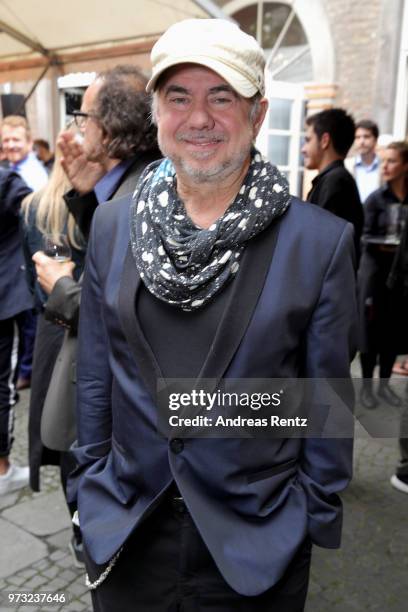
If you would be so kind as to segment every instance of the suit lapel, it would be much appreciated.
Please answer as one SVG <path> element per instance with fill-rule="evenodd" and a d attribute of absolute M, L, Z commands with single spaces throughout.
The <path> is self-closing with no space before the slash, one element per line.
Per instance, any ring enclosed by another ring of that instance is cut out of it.
<path fill-rule="evenodd" d="M 136 314 L 136 297 L 141 281 L 132 253 L 130 244 L 129 243 L 123 269 L 120 285 L 118 306 L 119 316 L 122 326 L 124 332 L 141 373 L 143 379 L 151 396 L 155 400 L 157 393 L 157 379 L 164 377 L 151 349 L 145 338 L 140 326 L 138 318 Z"/>
<path fill-rule="evenodd" d="M 157 154 L 152 152 L 139 155 L 125 172 L 115 192 L 111 195 L 110 199 L 121 197 L 130 193 L 131 195 L 135 191 L 137 183 L 142 173 L 148 165 L 157 159 Z"/>
<path fill-rule="evenodd" d="M 224 374 L 233 358 L 246 331 L 264 285 L 272 259 L 278 237 L 280 222 L 279 220 L 270 227 L 249 242 L 244 252 L 240 269 L 237 276 L 233 282 L 233 287 L 227 304 L 218 327 L 214 340 L 198 378 L 220 379 Z"/>

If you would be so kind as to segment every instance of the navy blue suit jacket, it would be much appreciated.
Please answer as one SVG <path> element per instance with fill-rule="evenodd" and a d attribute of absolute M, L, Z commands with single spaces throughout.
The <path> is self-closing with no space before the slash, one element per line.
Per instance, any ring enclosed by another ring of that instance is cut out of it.
<path fill-rule="evenodd" d="M 10 170 L 0 168 L 0 320 L 4 320 L 33 307 L 33 301 L 27 284 L 22 247 L 22 237 L 20 225 L 20 209 L 22 201 L 31 191 L 19 175 Z"/>
<path fill-rule="evenodd" d="M 308 533 L 316 544 L 326 547 L 339 547 L 341 528 L 341 503 L 337 493 L 346 487 L 352 472 L 352 439 L 186 439 L 182 452 L 174 453 L 170 441 L 156 431 L 157 409 L 153 400 L 157 370 L 136 316 L 135 297 L 140 280 L 129 248 L 129 196 L 98 208 L 93 219 L 81 303 L 78 366 L 78 447 L 75 452 L 80 465 L 76 481 L 80 523 L 87 549 L 96 563 L 106 563 L 154 507 L 174 478 L 204 541 L 225 579 L 237 592 L 249 596 L 260 594 L 278 581 Z M 252 240 L 245 251 L 245 260 L 235 281 L 229 310 L 223 318 L 202 372 L 202 377 L 261 378 L 325 377 L 348 378 L 356 316 L 353 234 L 351 225 L 319 208 L 294 199 L 286 214 L 277 221 L 280 227 L 273 257 L 261 238 Z M 264 267 L 254 286 L 246 287 L 258 266 Z"/>

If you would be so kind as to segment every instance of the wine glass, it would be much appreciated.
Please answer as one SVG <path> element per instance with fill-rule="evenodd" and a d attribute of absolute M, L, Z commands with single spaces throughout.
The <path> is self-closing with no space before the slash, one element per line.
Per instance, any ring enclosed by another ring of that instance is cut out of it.
<path fill-rule="evenodd" d="M 43 237 L 43 250 L 46 255 L 51 258 L 55 261 L 61 262 L 66 262 L 71 260 L 72 256 L 72 251 L 70 245 L 66 236 L 62 234 L 53 235 L 51 234 L 45 234 Z"/>

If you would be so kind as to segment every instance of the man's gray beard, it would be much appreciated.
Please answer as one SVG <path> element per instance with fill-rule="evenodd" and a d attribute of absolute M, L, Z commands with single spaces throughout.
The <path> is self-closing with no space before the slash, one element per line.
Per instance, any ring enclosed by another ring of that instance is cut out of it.
<path fill-rule="evenodd" d="M 243 148 L 232 157 L 219 164 L 203 169 L 190 166 L 189 163 L 180 157 L 175 155 L 170 156 L 162 146 L 160 147 L 163 154 L 171 160 L 176 169 L 176 173 L 180 172 L 186 175 L 195 183 L 199 184 L 220 182 L 225 179 L 243 166 L 245 161 L 250 154 L 251 146 L 251 142 L 247 147 Z"/>

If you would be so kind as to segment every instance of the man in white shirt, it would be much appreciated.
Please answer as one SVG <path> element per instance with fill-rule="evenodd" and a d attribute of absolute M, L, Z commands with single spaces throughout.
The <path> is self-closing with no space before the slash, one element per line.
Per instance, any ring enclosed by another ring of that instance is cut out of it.
<path fill-rule="evenodd" d="M 361 201 L 363 204 L 369 195 L 380 186 L 380 160 L 376 153 L 376 149 L 379 132 L 377 124 L 370 120 L 362 120 L 356 124 L 355 140 L 355 144 L 357 152 L 357 156 L 347 159 L 345 162 L 346 167 L 354 177 L 356 181 Z"/>
<path fill-rule="evenodd" d="M 24 117 L 15 115 L 9 115 L 3 119 L 1 127 L 1 137 L 3 152 L 9 163 L 9 167 L 19 174 L 28 186 L 34 191 L 41 189 L 47 183 L 48 175 L 43 165 L 38 159 L 32 150 L 33 144 L 27 122 Z"/>

